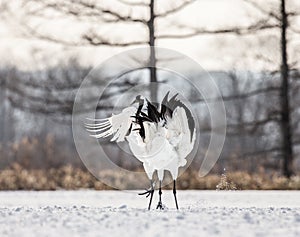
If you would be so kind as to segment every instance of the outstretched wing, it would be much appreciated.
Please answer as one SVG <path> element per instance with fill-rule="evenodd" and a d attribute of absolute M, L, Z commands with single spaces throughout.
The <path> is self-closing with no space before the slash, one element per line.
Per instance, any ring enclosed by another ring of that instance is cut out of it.
<path fill-rule="evenodd" d="M 178 152 L 181 159 L 183 159 L 192 151 L 195 141 L 195 129 L 194 127 L 192 131 L 189 126 L 189 119 L 194 119 L 191 117 L 189 118 L 186 112 L 186 109 L 180 106 L 178 106 L 173 112 L 172 117 L 168 117 L 167 119 L 168 133 L 168 137 L 169 141 L 175 148 Z M 192 136 L 192 140 L 190 139 Z"/>
<path fill-rule="evenodd" d="M 191 112 L 187 106 L 177 98 L 178 94 L 178 93 L 173 96 L 169 99 L 168 98 L 170 92 L 168 92 L 165 96 L 161 104 L 161 110 L 160 115 L 163 119 L 167 119 L 167 117 L 171 117 L 172 118 L 177 108 L 181 108 L 185 110 L 185 117 L 188 124 L 188 127 L 190 131 L 190 140 L 192 143 L 195 127 L 195 122 L 194 120 Z"/>
<path fill-rule="evenodd" d="M 125 137 L 131 132 L 132 124 L 135 120 L 134 116 L 138 110 L 134 107 L 128 107 L 130 108 L 125 108 L 122 112 L 116 115 L 112 115 L 111 117 L 104 119 L 88 119 L 94 121 L 94 123 L 86 123 L 85 126 L 87 130 L 88 131 L 94 133 L 94 134 L 89 135 L 96 138 L 104 138 L 113 135 L 111 141 L 114 141 L 119 142 L 124 141 Z"/>

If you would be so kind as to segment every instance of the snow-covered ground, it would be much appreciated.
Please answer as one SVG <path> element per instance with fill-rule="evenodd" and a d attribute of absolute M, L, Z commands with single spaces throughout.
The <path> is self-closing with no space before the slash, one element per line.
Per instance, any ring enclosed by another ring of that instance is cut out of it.
<path fill-rule="evenodd" d="M 252 236 L 300 236 L 300 191 L 236 191 L 232 192 L 212 191 L 178 191 L 179 211 L 175 210 L 175 205 L 171 191 L 163 191 L 163 202 L 168 207 L 164 210 L 155 210 L 158 196 L 157 192 L 153 201 L 153 211 L 146 210 L 148 200 L 143 196 L 138 196 L 136 191 L 98 191 L 82 190 L 80 191 L 66 191 L 32 192 L 23 191 L 11 192 L 0 192 L 0 236 L 60 236 L 64 237 L 73 236 L 143 236 L 180 236 L 184 237 L 191 236 L 241 236 L 245 237 Z"/>

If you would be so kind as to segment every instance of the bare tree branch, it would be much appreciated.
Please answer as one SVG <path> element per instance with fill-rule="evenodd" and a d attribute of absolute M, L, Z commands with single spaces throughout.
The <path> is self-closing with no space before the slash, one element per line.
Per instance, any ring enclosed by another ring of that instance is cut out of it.
<path fill-rule="evenodd" d="M 266 20 L 261 20 L 256 23 L 246 27 L 236 27 L 221 29 L 211 30 L 207 29 L 195 28 L 189 28 L 193 31 L 189 33 L 175 34 L 161 34 L 156 36 L 156 38 L 161 39 L 165 39 L 176 38 L 180 39 L 181 38 L 188 38 L 206 34 L 226 34 L 231 33 L 239 35 L 243 35 L 252 34 L 257 32 L 260 31 L 279 27 L 279 24 L 276 24 L 266 23 Z M 183 27 L 187 28 L 187 26 L 180 26 Z"/>
<path fill-rule="evenodd" d="M 288 12 L 287 15 L 289 17 L 299 17 L 300 15 L 300 11 L 296 12 L 298 11 L 291 11 L 293 12 Z"/>
<path fill-rule="evenodd" d="M 138 18 L 132 18 L 132 17 L 128 15 L 129 16 L 123 16 L 116 12 L 112 11 L 108 9 L 101 9 L 102 13 L 104 14 L 108 14 L 116 18 L 116 20 L 124 22 L 134 22 L 146 24 L 147 22 L 148 21 Z"/>
<path fill-rule="evenodd" d="M 105 39 L 99 35 L 93 34 L 93 33 L 81 35 L 83 36 L 81 37 L 84 41 L 77 42 L 73 42 L 53 37 L 50 35 L 46 35 L 42 34 L 35 29 L 30 26 L 24 24 L 23 27 L 28 31 L 22 35 L 25 37 L 36 38 L 54 43 L 61 44 L 67 46 L 77 47 L 90 46 L 100 46 L 98 45 L 108 46 L 123 47 L 135 45 L 139 45 L 148 44 L 148 42 L 146 41 L 140 41 L 122 42 L 111 42 L 107 39 Z"/>
<path fill-rule="evenodd" d="M 94 34 L 86 34 L 82 36 L 82 39 L 86 40 L 89 44 L 94 46 L 103 45 L 119 47 L 123 47 L 135 45 L 141 45 L 148 44 L 148 42 L 143 40 L 139 41 L 121 42 L 111 42 L 107 39 L 105 39 L 102 37 L 98 35 Z"/>
<path fill-rule="evenodd" d="M 249 92 L 236 95 L 227 96 L 223 97 L 224 102 L 225 101 L 228 101 L 236 99 L 243 99 L 254 96 L 260 94 L 264 94 L 270 92 L 276 92 L 280 90 L 280 88 L 278 87 L 270 87 L 266 88 L 262 88 L 254 90 Z"/>
<path fill-rule="evenodd" d="M 92 3 L 81 1 L 71 2 L 63 1 L 59 1 L 54 3 L 46 3 L 42 2 L 42 6 L 36 9 L 27 12 L 28 14 L 37 16 L 44 17 L 42 12 L 47 9 L 51 9 L 58 12 L 62 13 L 66 15 L 69 15 L 77 17 L 97 17 L 104 22 L 110 22 L 108 23 L 123 21 L 121 22 L 126 22 L 141 23 L 146 24 L 146 20 L 139 18 L 134 18 L 129 15 L 123 15 L 110 9 L 106 9 Z M 105 18 L 105 15 L 108 15 L 114 19 L 109 19 Z"/>
<path fill-rule="evenodd" d="M 155 17 L 165 17 L 175 13 L 181 10 L 192 3 L 196 1 L 194 0 L 187 0 L 189 1 L 184 1 L 184 2 L 178 5 L 178 6 L 164 12 L 163 13 L 155 14 Z"/>
<path fill-rule="evenodd" d="M 123 15 L 118 12 L 114 11 L 110 9 L 103 8 L 98 5 L 92 4 L 94 3 L 89 3 L 81 1 L 77 3 L 79 4 L 79 5 L 86 8 L 90 10 L 90 9 L 97 10 L 98 14 L 99 15 L 103 14 L 107 14 L 111 16 L 115 17 L 115 20 L 111 22 L 121 21 L 124 22 L 133 22 L 146 24 L 147 23 L 144 19 L 138 18 L 133 18 L 132 16 L 128 15 Z M 78 14 L 80 14 L 81 9 L 79 12 L 77 11 Z M 112 20 L 107 20 L 110 21 Z"/>
<path fill-rule="evenodd" d="M 252 152 L 245 153 L 240 156 L 248 157 L 262 155 L 264 155 L 268 153 L 278 152 L 282 152 L 282 148 L 278 147 L 274 147 L 272 148 L 261 150 L 259 150 Z"/>
<path fill-rule="evenodd" d="M 64 15 L 64 16 L 69 15 L 78 17 L 81 16 L 90 16 L 88 17 L 97 16 L 97 17 L 101 16 L 101 10 L 97 9 L 96 5 L 85 3 L 81 1 L 75 1 L 71 2 L 65 1 L 60 1 L 50 2 L 34 0 L 29 0 L 31 1 L 25 1 L 23 5 L 23 8 L 28 16 L 36 16 L 45 18 L 49 18 L 50 17 L 46 17 L 45 11 L 50 9 L 56 12 L 65 14 Z M 32 9 L 32 6 L 29 4 L 33 2 L 35 3 L 35 8 Z"/>
<path fill-rule="evenodd" d="M 84 42 L 72 42 L 58 38 L 48 35 L 41 34 L 40 32 L 39 32 L 34 28 L 24 23 L 23 26 L 23 27 L 26 31 L 26 33 L 23 33 L 22 37 L 36 38 L 42 40 L 48 41 L 53 43 L 62 44 L 62 45 L 76 47 L 89 46 L 89 44 L 85 44 Z"/>
<path fill-rule="evenodd" d="M 129 6 L 148 6 L 146 7 L 150 6 L 146 3 L 144 2 L 132 2 L 124 0 L 117 0 L 121 3 Z"/>
<path fill-rule="evenodd" d="M 249 121 L 244 122 L 241 124 L 229 124 L 226 126 L 231 127 L 237 127 L 243 125 L 241 126 L 247 127 L 252 126 L 256 127 L 264 125 L 271 122 L 278 122 L 279 120 L 279 118 L 277 117 L 271 117 L 269 118 L 270 117 L 263 119 L 259 120 Z"/>
<path fill-rule="evenodd" d="M 260 94 L 264 94 L 270 92 L 279 92 L 280 88 L 278 87 L 269 87 L 267 88 L 262 88 L 258 89 L 245 93 L 233 95 L 219 97 L 217 98 L 208 98 L 204 100 L 204 99 L 195 100 L 194 102 L 208 102 L 227 101 L 235 100 L 240 99 L 245 99 L 249 97 L 255 96 Z"/>
<path fill-rule="evenodd" d="M 276 21 L 281 21 L 281 19 L 279 15 L 271 11 L 269 11 L 264 8 L 255 2 L 251 0 L 245 0 L 243 1 L 249 4 L 257 10 L 266 15 L 272 18 L 278 20 Z"/>
<path fill-rule="evenodd" d="M 250 134 L 252 134 L 260 127 L 262 127 L 270 123 L 279 122 L 280 118 L 279 117 L 274 115 L 275 116 L 264 118 L 264 119 L 249 121 L 245 121 L 241 123 L 237 123 L 227 124 L 226 126 L 230 134 L 230 131 L 235 131 L 240 128 L 243 127 L 243 132 Z M 206 126 L 206 127 L 201 129 L 201 132 L 205 132 L 212 131 L 212 129 L 210 126 Z M 223 128 L 224 127 L 216 127 L 215 129 L 216 131 Z M 241 134 L 239 130 L 237 133 L 233 133 L 236 134 Z"/>

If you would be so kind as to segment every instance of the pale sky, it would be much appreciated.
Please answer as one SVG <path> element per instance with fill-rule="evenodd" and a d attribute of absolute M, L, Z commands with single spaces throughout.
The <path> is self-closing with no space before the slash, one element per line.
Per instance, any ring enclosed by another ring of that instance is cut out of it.
<path fill-rule="evenodd" d="M 180 52 L 194 59 L 206 70 L 224 70 L 234 67 L 239 67 L 256 70 L 260 70 L 268 66 L 265 62 L 260 62 L 256 57 L 260 55 L 270 60 L 275 61 L 279 59 L 278 51 L 279 47 L 279 34 L 275 31 L 266 32 L 272 37 L 262 37 L 257 48 L 256 38 L 252 36 L 220 35 L 199 36 L 187 39 L 167 39 L 157 40 L 157 46 L 169 48 Z M 142 46 L 121 47 L 117 48 L 103 46 L 93 47 L 68 47 L 22 36 L 20 24 L 24 20 L 18 0 L 12 0 L 12 11 L 14 15 L 4 19 L 0 17 L 0 52 L 2 56 L 2 63 L 8 63 L 16 65 L 21 68 L 26 69 L 51 65 L 64 61 L 70 57 L 76 57 L 83 63 L 96 65 L 115 54 L 128 49 Z M 198 0 L 180 12 L 165 19 L 158 19 L 156 25 L 158 34 L 167 33 L 185 33 L 184 29 L 179 30 L 175 27 L 177 23 L 190 26 L 210 29 L 214 29 L 238 26 L 246 26 L 256 21 L 257 17 L 263 17 L 261 13 L 242 0 Z M 78 33 L 86 31 L 92 25 L 83 21 L 79 22 L 70 17 L 59 19 L 49 13 L 51 19 L 36 20 L 32 21 L 39 31 L 46 34 L 51 34 L 65 40 L 79 40 Z M 147 35 L 145 27 L 138 25 L 118 24 L 110 25 L 97 22 L 92 26 L 99 32 L 113 41 L 120 42 L 145 39 Z M 147 8 L 136 7 L 131 9 L 119 5 L 114 1 L 101 1 L 109 8 L 120 11 L 125 15 L 130 14 L 135 17 L 144 17 L 147 13 Z M 300 41 L 300 35 L 290 38 L 290 55 L 295 58 L 299 55 Z M 169 9 L 181 1 L 158 0 L 157 12 Z M 300 9 L 300 1 L 292 0 L 288 8 L 292 10 Z M 269 3 L 266 8 L 276 10 L 275 0 L 264 1 L 264 4 Z M 293 19 L 292 23 L 300 29 L 300 17 Z"/>

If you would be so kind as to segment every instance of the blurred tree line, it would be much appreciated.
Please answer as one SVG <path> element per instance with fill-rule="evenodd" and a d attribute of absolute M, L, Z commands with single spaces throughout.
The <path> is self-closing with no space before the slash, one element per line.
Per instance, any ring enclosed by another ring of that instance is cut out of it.
<path fill-rule="evenodd" d="M 172 39 L 183 39 L 196 36 L 233 34 L 242 37 L 253 35 L 256 40 L 252 47 L 260 47 L 260 44 L 267 44 L 275 31 L 278 44 L 277 60 L 266 57 L 263 53 L 257 56 L 257 60 L 261 60 L 272 65 L 273 70 L 263 70 L 259 72 L 233 70 L 227 71 L 214 71 L 210 72 L 221 89 L 222 97 L 217 99 L 224 100 L 228 118 L 227 136 L 223 154 L 216 167 L 222 169 L 226 167 L 237 170 L 242 169 L 255 172 L 261 167 L 272 170 L 281 170 L 286 177 L 293 175 L 298 167 L 295 160 L 300 139 L 299 134 L 299 66 L 297 59 L 289 57 L 289 53 L 294 51 L 288 40 L 299 36 L 300 30 L 295 27 L 300 13 L 293 9 L 291 3 L 288 9 L 285 0 L 279 0 L 270 4 L 247 0 L 240 0 L 251 6 L 258 14 L 249 25 L 237 25 L 233 27 L 222 27 L 214 29 L 184 25 L 179 22 L 173 23 L 177 31 L 159 31 L 160 18 L 167 18 L 195 2 L 193 1 L 175 1 L 166 9 L 158 9 L 158 0 L 152 0 L 139 2 L 123 0 L 118 0 L 122 10 L 94 1 L 43 1 L 29 0 L 23 2 L 24 15 L 22 26 L 26 36 L 75 47 L 86 45 L 98 47 L 123 47 L 140 45 L 157 46 L 157 40 Z M 2 68 L 0 73 L 1 85 L 1 119 L 0 123 L 2 167 L 14 161 L 20 162 L 24 165 L 51 166 L 70 162 L 79 165 L 72 139 L 70 122 L 75 94 L 82 80 L 90 70 L 73 60 L 68 64 L 39 71 L 25 72 L 15 68 Z M 48 19 L 50 14 L 56 17 L 69 16 L 78 21 L 88 23 L 87 30 L 78 34 L 78 38 L 65 39 L 41 30 L 33 23 L 37 18 Z M 113 27 L 119 24 L 138 24 L 145 33 L 141 39 L 127 40 L 121 37 L 113 39 L 101 34 L 96 26 L 107 23 Z M 208 139 L 205 134 L 210 132 L 209 115 L 205 109 L 203 100 L 193 100 L 193 93 L 189 94 L 194 107 L 203 108 L 200 126 L 204 134 L 204 144 Z M 154 48 L 150 48 L 149 62 L 153 67 L 148 68 L 150 82 L 160 82 L 156 67 L 158 59 Z M 121 84 L 112 85 L 114 93 L 121 93 L 140 83 L 134 78 L 128 78 Z M 97 109 L 108 111 L 112 108 L 111 92 L 104 95 L 108 105 Z M 151 93 L 152 100 L 157 97 L 158 88 L 152 88 Z M 144 12 L 145 16 L 135 16 L 134 11 L 138 8 Z M 124 159 L 117 155 L 118 163 L 124 165 Z M 88 100 L 94 100 L 92 95 L 86 102 L 88 111 Z M 279 66 L 275 61 L 280 61 Z M 91 86 L 101 86 L 96 84 Z"/>

